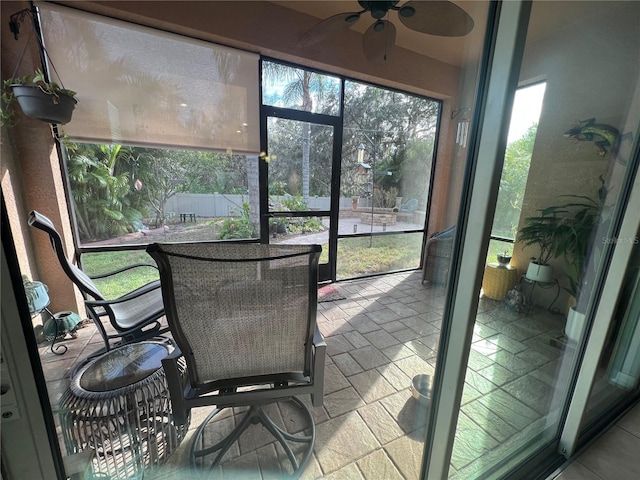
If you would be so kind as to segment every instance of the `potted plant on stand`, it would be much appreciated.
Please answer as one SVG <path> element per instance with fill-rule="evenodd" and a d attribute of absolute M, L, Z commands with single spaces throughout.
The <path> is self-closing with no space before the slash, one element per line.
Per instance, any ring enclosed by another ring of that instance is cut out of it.
<path fill-rule="evenodd" d="M 2 124 L 11 124 L 13 103 L 15 99 L 26 116 L 53 124 L 65 124 L 69 122 L 77 101 L 75 97 L 76 92 L 62 87 L 55 82 L 47 82 L 41 69 L 37 69 L 34 75 L 20 78 L 12 78 L 3 81 L 2 100 Z"/>
<path fill-rule="evenodd" d="M 555 239 L 556 228 L 558 220 L 554 215 L 550 215 L 547 209 L 541 211 L 541 216 L 529 217 L 525 219 L 525 224 L 520 230 L 518 234 L 518 241 L 523 247 L 538 246 L 538 255 L 530 258 L 530 262 L 525 277 L 531 281 L 540 282 L 550 282 L 552 279 L 552 268 L 549 264 L 549 260 L 554 256 L 555 247 L 554 243 Z"/>

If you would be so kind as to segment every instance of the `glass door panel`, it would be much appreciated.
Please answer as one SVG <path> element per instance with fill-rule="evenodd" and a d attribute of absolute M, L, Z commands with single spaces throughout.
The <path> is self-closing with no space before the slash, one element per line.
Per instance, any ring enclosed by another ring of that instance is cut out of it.
<path fill-rule="evenodd" d="M 586 342 L 606 273 L 606 259 L 612 252 L 611 238 L 615 238 L 618 219 L 628 198 L 622 187 L 633 173 L 632 143 L 624 137 L 636 138 L 638 122 L 627 122 L 638 83 L 638 70 L 626 68 L 630 64 L 637 65 L 638 42 L 625 42 L 637 32 L 640 5 L 630 2 L 562 3 L 562 13 L 556 3 L 533 2 L 520 73 L 520 83 L 548 79 L 522 201 L 511 265 L 520 274 L 514 277 L 507 267 L 497 274 L 486 267 L 482 285 L 500 280 L 505 288 L 497 295 L 493 287 L 480 297 L 474 323 L 448 476 L 455 479 L 495 478 L 517 467 L 523 459 L 559 441 L 568 395 L 575 377 L 577 354 Z M 610 45 L 620 45 L 615 56 L 605 59 L 595 71 L 591 60 Z M 551 271 L 546 279 L 530 274 L 530 258 Z M 552 33 L 542 26 L 559 15 L 565 18 Z M 602 379 L 609 383 L 615 366 L 615 354 L 610 352 L 612 364 Z M 634 331 L 635 325 L 621 326 L 619 347 L 627 330 Z M 599 90 L 603 95 L 584 96 L 588 90 Z M 592 42 L 594 28 L 600 32 L 597 44 Z M 582 54 L 586 43 L 590 44 L 588 56 Z"/>
<path fill-rule="evenodd" d="M 597 369 L 596 376 L 586 408 L 583 429 L 584 433 L 604 415 L 612 414 L 614 410 L 613 406 L 626 399 L 636 396 L 640 385 L 640 247 L 637 246 L 638 235 L 625 240 L 636 243 L 631 262 L 625 275 L 624 286 L 605 345 Z"/>
<path fill-rule="evenodd" d="M 268 185 L 270 201 L 268 212 L 330 210 L 333 134 L 333 126 L 316 124 L 284 118 L 268 117 L 267 126 L 269 153 L 269 177 Z"/>

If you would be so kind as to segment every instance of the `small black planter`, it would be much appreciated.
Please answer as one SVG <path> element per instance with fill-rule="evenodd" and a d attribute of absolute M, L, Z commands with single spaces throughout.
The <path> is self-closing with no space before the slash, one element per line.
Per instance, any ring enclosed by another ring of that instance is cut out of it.
<path fill-rule="evenodd" d="M 23 112 L 28 116 L 48 123 L 57 124 L 67 124 L 71 119 L 72 113 L 77 102 L 72 96 L 62 93 L 57 96 L 42 91 L 38 86 L 30 85 L 22 85 L 16 84 L 11 86 L 14 94 Z"/>
<path fill-rule="evenodd" d="M 507 266 L 510 262 L 512 257 L 510 255 L 502 254 L 498 254 L 497 256 L 497 260 L 500 265 L 503 266 Z"/>

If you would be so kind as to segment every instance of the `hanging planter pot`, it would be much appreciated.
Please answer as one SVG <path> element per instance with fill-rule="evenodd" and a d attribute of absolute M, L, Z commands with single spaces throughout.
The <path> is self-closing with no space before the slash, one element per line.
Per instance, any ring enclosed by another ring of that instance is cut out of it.
<path fill-rule="evenodd" d="M 77 102 L 73 95 L 64 91 L 52 92 L 45 91 L 40 86 L 34 85 L 30 85 L 12 84 L 11 88 L 17 101 L 25 115 L 48 123 L 57 124 L 67 124 L 71 119 L 73 111 Z"/>

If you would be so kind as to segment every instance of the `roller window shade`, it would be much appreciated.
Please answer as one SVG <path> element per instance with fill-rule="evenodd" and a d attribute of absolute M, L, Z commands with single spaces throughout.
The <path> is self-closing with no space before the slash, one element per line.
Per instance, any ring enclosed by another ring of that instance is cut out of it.
<path fill-rule="evenodd" d="M 44 42 L 50 59 L 65 87 L 77 91 L 78 102 L 71 121 L 64 126 L 64 132 L 72 141 L 205 150 L 232 150 L 236 153 L 256 154 L 259 150 L 259 59 L 258 55 L 133 24 L 46 3 L 39 4 Z"/>

